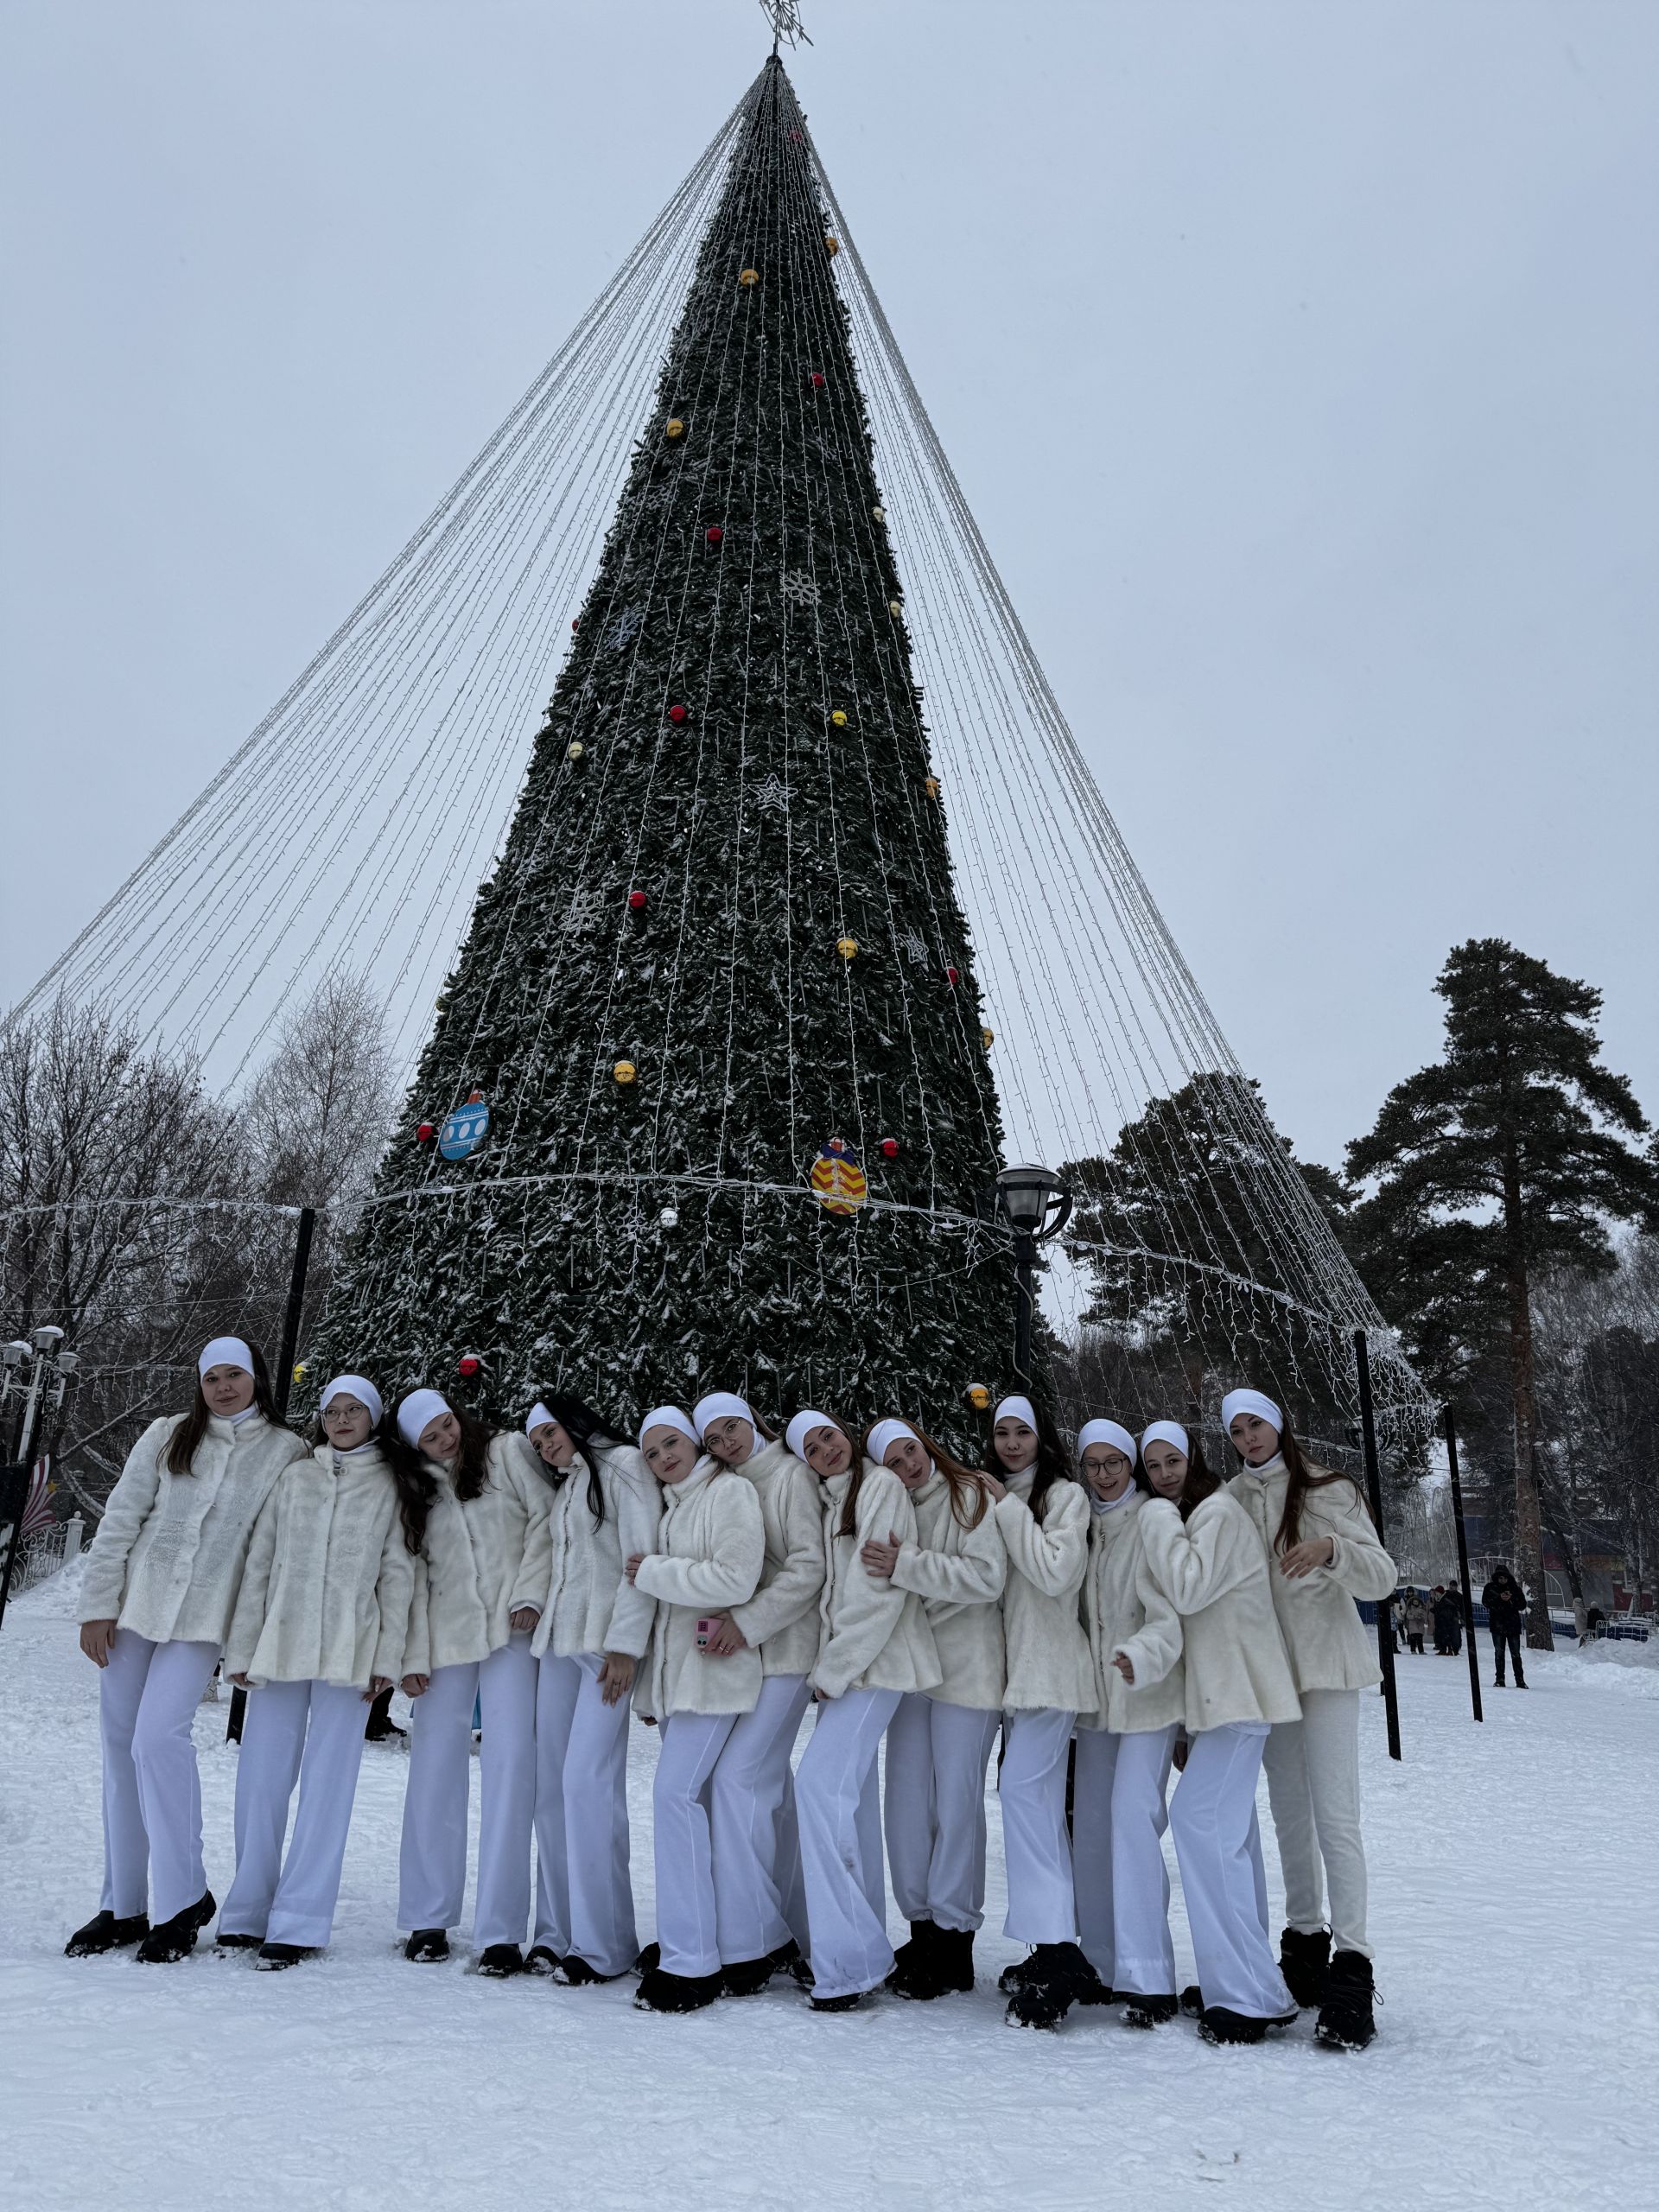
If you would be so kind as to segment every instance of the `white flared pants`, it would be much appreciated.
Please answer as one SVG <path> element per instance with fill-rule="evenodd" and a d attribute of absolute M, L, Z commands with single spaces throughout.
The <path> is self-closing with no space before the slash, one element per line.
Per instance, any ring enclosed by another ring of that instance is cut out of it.
<path fill-rule="evenodd" d="M 537 1707 L 535 1826 L 537 1866 L 535 1942 L 561 1957 L 575 1955 L 600 1974 L 614 1977 L 632 1966 L 639 1950 L 630 1872 L 630 1834 L 626 1783 L 631 1695 L 607 1707 L 598 1688 L 602 1654 L 559 1658 L 550 1652 L 540 1659 Z"/>
<path fill-rule="evenodd" d="M 1324 1927 L 1326 1886 L 1334 1948 L 1372 1956 L 1367 1936 L 1367 1872 L 1360 1815 L 1358 1751 L 1359 1691 L 1313 1690 L 1301 1693 L 1302 1720 L 1274 1726 L 1264 1756 L 1270 1804 L 1284 1878 L 1286 1921 L 1294 1929 L 1309 1934 Z"/>
<path fill-rule="evenodd" d="M 1003 1828 L 1007 1895 L 1004 1936 L 1029 1944 L 1075 1942 L 1077 1936 L 1071 1847 L 1065 1820 L 1065 1794 L 1069 1751 L 1076 1715 L 1063 1710 L 1020 1710 L 1004 1715 L 1005 1751 L 998 1783 Z"/>
<path fill-rule="evenodd" d="M 370 1707 L 359 1689 L 316 1681 L 268 1683 L 250 1692 L 238 1758 L 234 1815 L 237 1872 L 218 1922 L 220 1934 L 251 1935 L 276 1943 L 321 1948 L 330 1939 Z M 299 1796 L 292 1838 L 284 1857 L 289 1808 L 297 1780 Z"/>
<path fill-rule="evenodd" d="M 1268 1942 L 1264 1916 L 1265 1885 L 1255 1815 L 1255 1793 L 1268 1731 L 1266 1724 L 1243 1723 L 1214 1727 L 1192 1738 L 1185 1770 L 1173 1796 L 1170 1818 L 1203 2002 L 1249 2017 L 1271 2018 L 1294 2010 Z"/>
<path fill-rule="evenodd" d="M 1073 1855 L 1081 1947 L 1105 1985 L 1127 1995 L 1175 1995 L 1177 1988 L 1168 1916 L 1170 1889 L 1161 1840 L 1167 1826 L 1166 1789 L 1177 1729 L 1173 1724 L 1161 1730 L 1122 1735 L 1090 1730 L 1078 1731 L 1073 1799 Z"/>
<path fill-rule="evenodd" d="M 791 1939 L 789 1898 L 799 1885 L 798 1832 L 794 1813 L 790 1758 L 810 1692 L 804 1675 L 770 1675 L 764 1679 L 756 1707 L 738 1719 L 712 1772 L 709 1793 L 712 1848 L 718 1919 L 718 1946 L 723 1963 L 761 1959 Z"/>
<path fill-rule="evenodd" d="M 194 1713 L 219 1656 L 219 1646 L 205 1642 L 154 1643 L 129 1630 L 117 1630 L 99 1684 L 105 1873 L 101 1905 L 121 1919 L 149 1912 L 157 1925 L 200 1901 L 207 1889 L 202 1849 L 200 1779 L 192 1733 Z"/>
<path fill-rule="evenodd" d="M 814 1726 L 795 1778 L 795 1805 L 798 1821 L 815 1997 L 828 1998 L 860 1993 L 879 1987 L 893 1967 L 894 1954 L 887 1933 L 881 1818 L 877 1761 L 880 1743 L 901 1700 L 898 1691 L 864 1689 L 818 1703 Z"/>
<path fill-rule="evenodd" d="M 654 1859 L 657 1897 L 657 1928 L 661 1970 L 680 1977 L 705 1977 L 716 1973 L 722 1963 L 708 1796 L 714 1770 L 740 1715 L 681 1713 L 660 1722 L 661 1745 L 653 1787 Z"/>
<path fill-rule="evenodd" d="M 925 1694 L 906 1693 L 887 1729 L 884 1820 L 887 1853 L 894 1898 L 904 1917 L 956 1931 L 976 1931 L 982 1923 L 986 1859 L 985 1774 L 1001 1713 L 943 1703 Z"/>
<path fill-rule="evenodd" d="M 466 1880 L 472 1719 L 475 1699 L 480 1709 L 480 1821 L 474 1936 L 478 1947 L 524 1942 L 530 1915 L 532 1837 L 536 1796 L 535 1726 L 538 1668 L 526 1632 L 519 1632 L 481 1662 L 436 1669 L 424 1694 L 414 1702 L 401 1848 L 398 1925 L 404 1929 L 454 1928 L 461 1919 Z"/>

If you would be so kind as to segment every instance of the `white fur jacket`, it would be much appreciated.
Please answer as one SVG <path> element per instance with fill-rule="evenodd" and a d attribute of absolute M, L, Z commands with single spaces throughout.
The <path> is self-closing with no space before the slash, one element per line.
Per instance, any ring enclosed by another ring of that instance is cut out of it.
<path fill-rule="evenodd" d="M 1357 1612 L 1356 1599 L 1380 1600 L 1392 1597 L 1398 1576 L 1353 1480 L 1344 1476 L 1305 1491 L 1300 1519 L 1302 1540 L 1329 1537 L 1336 1548 L 1332 1564 L 1294 1580 L 1281 1573 L 1274 1542 L 1282 1516 L 1290 1474 L 1278 1455 L 1260 1469 L 1244 1468 L 1229 1486 L 1248 1513 L 1268 1555 L 1273 1599 L 1299 1691 L 1358 1689 L 1375 1687 L 1381 1679 L 1374 1632 L 1367 1630 Z"/>
<path fill-rule="evenodd" d="M 713 1656 L 696 1644 L 696 1621 L 728 1611 L 753 1597 L 765 1561 L 765 1529 L 760 1498 L 753 1484 L 704 1454 L 681 1483 L 664 1486 L 664 1505 L 656 1547 L 637 1570 L 637 1587 L 658 1602 L 643 1687 L 635 1688 L 635 1711 L 662 1722 L 680 1711 L 714 1714 L 752 1712 L 758 1700 L 763 1678 L 761 1654 L 751 1647 L 725 1657 Z"/>
<path fill-rule="evenodd" d="M 561 1657 L 613 1651 L 642 1660 L 649 1646 L 656 1608 L 654 1600 L 626 1580 L 626 1558 L 656 1549 L 662 1509 L 662 1491 L 634 1447 L 608 1441 L 580 1448 L 569 1476 L 551 1490 L 550 1585 L 531 1649 Z M 603 1516 L 596 1526 L 590 1502 L 590 1465 L 598 1478 L 603 1505 Z"/>
<path fill-rule="evenodd" d="M 1057 1481 L 1047 1491 L 1044 1519 L 1039 1525 L 1028 1506 L 1034 1475 L 1029 1470 L 1007 1479 L 1007 1495 L 993 1508 L 1009 1562 L 1002 1602 L 1007 1668 L 1004 1710 L 1045 1709 L 1088 1713 L 1096 1702 L 1094 1673 L 1077 1602 L 1088 1561 L 1090 1512 L 1084 1486 L 1075 1480 Z"/>
<path fill-rule="evenodd" d="M 496 1433 L 488 1446 L 485 1482 L 478 1497 L 463 1502 L 456 1495 L 454 1469 L 443 1462 L 424 1463 L 437 1480 L 437 1493 L 430 1510 L 404 1664 L 404 1674 L 429 1674 L 441 1667 L 478 1662 L 511 1641 L 511 1612 L 522 1607 L 542 1610 L 550 1580 L 550 1489 L 528 1440 L 515 1433 Z"/>
<path fill-rule="evenodd" d="M 1184 1526 L 1172 1501 L 1149 1497 L 1138 1510 L 1147 1580 L 1182 1616 L 1185 1726 L 1192 1735 L 1229 1723 L 1294 1721 L 1301 1711 L 1268 1585 L 1267 1562 L 1254 1526 L 1238 1500 L 1224 1487 L 1200 1501 Z"/>
<path fill-rule="evenodd" d="M 827 1570 L 819 1607 L 820 1641 L 811 1678 L 814 1688 L 833 1699 L 849 1690 L 932 1691 L 942 1679 L 934 1640 L 922 1599 L 888 1579 L 870 1577 L 861 1561 L 863 1544 L 896 1535 L 902 1543 L 914 1542 L 917 1524 L 910 1495 L 891 1470 L 866 1459 L 855 1509 L 855 1533 L 839 1534 L 851 1472 L 830 1478 L 822 1484 Z"/>
<path fill-rule="evenodd" d="M 385 1459 L 372 1445 L 340 1456 L 327 1441 L 290 1468 L 270 1495 L 255 1526 L 223 1660 L 226 1674 L 246 1673 L 254 1682 L 321 1681 L 344 1687 L 366 1688 L 372 1677 L 399 1679 L 416 1580 L 416 1559 L 405 1544 L 395 1483 Z"/>
<path fill-rule="evenodd" d="M 976 1529 L 966 1529 L 951 1510 L 950 1485 L 937 1468 L 910 1497 L 916 1514 L 917 1538 L 902 1545 L 893 1578 L 899 1586 L 922 1597 L 934 1638 L 943 1680 L 930 1694 L 938 1701 L 982 1710 L 1001 1710 L 1007 1685 L 1002 1612 L 997 1603 L 1006 1581 L 1007 1558 L 995 1513 L 989 1503 Z"/>
<path fill-rule="evenodd" d="M 230 1626 L 255 1521 L 283 1472 L 308 1453 L 302 1439 L 254 1411 L 238 1422 L 211 1416 L 188 1475 L 175 1475 L 163 1465 L 163 1455 L 182 1414 L 151 1422 L 129 1455 L 87 1552 L 78 1611 L 81 1622 L 108 1619 L 153 1642 L 192 1641 L 223 1645 Z"/>
<path fill-rule="evenodd" d="M 751 1646 L 760 1649 L 764 1675 L 806 1675 L 817 1658 L 818 1606 L 825 1574 L 824 1536 L 817 1482 L 807 1468 L 779 1441 L 762 1442 L 748 1460 L 735 1471 L 753 1484 L 762 1508 L 766 1557 L 760 1585 L 750 1599 L 731 1609 L 732 1620 Z"/>
<path fill-rule="evenodd" d="M 1132 1486 L 1122 1500 L 1104 1510 L 1090 1510 L 1090 1554 L 1084 1587 L 1084 1614 L 1096 1682 L 1096 1709 L 1079 1724 L 1118 1733 L 1153 1732 L 1183 1721 L 1185 1714 L 1182 1622 L 1172 1602 L 1146 1573 L 1141 1511 L 1147 1501 L 1144 1493 Z M 1128 1657 L 1136 1678 L 1132 1688 L 1112 1662 L 1118 1651 Z"/>

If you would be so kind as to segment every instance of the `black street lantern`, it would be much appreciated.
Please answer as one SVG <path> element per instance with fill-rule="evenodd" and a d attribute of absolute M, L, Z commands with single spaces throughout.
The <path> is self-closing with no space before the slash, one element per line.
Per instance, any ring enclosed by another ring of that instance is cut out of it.
<path fill-rule="evenodd" d="M 1004 1167 L 996 1178 L 996 1210 L 1013 1232 L 1015 1281 L 1015 1336 L 1014 1363 L 1017 1378 L 1030 1384 L 1037 1246 L 1058 1236 L 1072 1213 L 1073 1192 L 1059 1176 L 1042 1166 L 1027 1163 Z"/>

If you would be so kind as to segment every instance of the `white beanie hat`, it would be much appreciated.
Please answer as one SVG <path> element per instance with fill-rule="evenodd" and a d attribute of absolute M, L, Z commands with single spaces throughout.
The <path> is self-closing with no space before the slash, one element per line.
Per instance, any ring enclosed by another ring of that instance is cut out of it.
<path fill-rule="evenodd" d="M 326 1385 L 318 1401 L 320 1412 L 325 1412 L 335 1395 L 344 1394 L 355 1397 L 369 1410 L 375 1424 L 378 1426 L 384 1416 L 384 1406 L 380 1395 L 367 1379 L 359 1376 L 347 1374 L 336 1376 Z"/>
<path fill-rule="evenodd" d="M 419 1389 L 407 1395 L 398 1406 L 397 1419 L 399 1433 L 410 1446 L 417 1446 L 423 1432 L 438 1416 L 452 1410 L 446 1398 L 434 1389 Z"/>
<path fill-rule="evenodd" d="M 1118 1422 L 1107 1419 L 1096 1419 L 1086 1421 L 1077 1433 L 1077 1452 L 1079 1462 L 1084 1452 L 1091 1446 L 1100 1444 L 1109 1445 L 1124 1454 L 1133 1465 L 1137 1456 L 1137 1446 L 1133 1434 Z"/>
<path fill-rule="evenodd" d="M 1222 1402 L 1221 1420 L 1224 1432 L 1230 1433 L 1232 1421 L 1241 1414 L 1255 1414 L 1282 1435 L 1285 1427 L 1284 1416 L 1279 1406 L 1263 1394 L 1252 1389 L 1240 1389 L 1227 1394 Z"/>
<path fill-rule="evenodd" d="M 702 1397 L 692 1409 L 691 1418 L 697 1441 L 702 1441 L 710 1423 L 715 1420 L 728 1417 L 739 1418 L 755 1427 L 754 1415 L 747 1402 L 741 1396 L 730 1392 L 717 1391 Z"/>
<path fill-rule="evenodd" d="M 684 1411 L 677 1406 L 664 1405 L 652 1409 L 641 1422 L 639 1432 L 639 1446 L 643 1450 L 646 1434 L 652 1428 L 667 1427 L 679 1432 L 696 1446 L 701 1444 L 696 1430 Z"/>
<path fill-rule="evenodd" d="M 251 1374 L 254 1372 L 252 1355 L 245 1341 L 238 1337 L 226 1335 L 213 1338 L 202 1348 L 198 1359 L 199 1378 L 204 1377 L 214 1365 L 227 1365 L 239 1368 Z"/>
<path fill-rule="evenodd" d="M 871 1459 L 880 1464 L 885 1464 L 885 1453 L 894 1443 L 907 1438 L 919 1444 L 921 1440 L 912 1427 L 899 1419 L 888 1419 L 877 1423 L 871 1432 L 868 1442 L 868 1450 Z"/>
<path fill-rule="evenodd" d="M 1038 1426 L 1036 1412 L 1030 1397 L 1020 1395 L 1012 1395 L 999 1401 L 993 1415 L 993 1427 L 1003 1418 L 1016 1418 L 1035 1431 Z"/>
<path fill-rule="evenodd" d="M 1184 1457 L 1191 1459 L 1192 1447 L 1188 1433 L 1184 1427 L 1172 1421 L 1160 1420 L 1151 1423 L 1143 1432 L 1140 1441 L 1142 1456 L 1150 1442 L 1163 1441 L 1171 1444 Z"/>
<path fill-rule="evenodd" d="M 806 1438 L 812 1430 L 818 1427 L 839 1427 L 839 1424 L 826 1414 L 813 1408 L 805 1408 L 796 1414 L 787 1424 L 785 1433 L 786 1448 L 796 1459 L 804 1459 L 804 1448 Z"/>

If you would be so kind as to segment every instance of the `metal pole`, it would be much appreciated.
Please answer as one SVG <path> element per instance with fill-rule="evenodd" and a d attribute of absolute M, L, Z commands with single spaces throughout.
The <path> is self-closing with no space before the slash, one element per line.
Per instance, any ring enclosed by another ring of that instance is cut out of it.
<path fill-rule="evenodd" d="M 1015 1335 L 1014 1364 L 1017 1379 L 1029 1385 L 1031 1378 L 1034 1284 L 1035 1240 L 1027 1231 L 1014 1230 L 1015 1309 Z"/>
<path fill-rule="evenodd" d="M 1449 1404 L 1444 1411 L 1444 1430 L 1456 1533 L 1460 1586 L 1473 1719 L 1484 1722 L 1480 1676 L 1480 1664 L 1476 1645 L 1476 1630 L 1463 1499 L 1459 1477 L 1457 1440 L 1452 1410 Z"/>
<path fill-rule="evenodd" d="M 37 1347 L 34 1352 L 29 1387 L 21 1419 L 14 1483 L 16 1496 L 3 1568 L 0 1573 L 0 1623 L 3 1623 L 21 1541 L 22 1525 L 28 1498 L 34 1444 L 46 1361 L 44 1354 Z"/>
<path fill-rule="evenodd" d="M 286 1416 L 302 1313 L 309 1257 L 315 1221 L 315 1209 L 307 1206 L 301 1208 L 276 1372 L 272 1378 L 273 1395 L 279 1419 Z M 240 1742 L 245 1713 L 246 1692 L 233 1684 L 225 1740 Z"/>
<path fill-rule="evenodd" d="M 1379 1463 L 1376 1446 L 1368 1344 L 1364 1331 L 1356 1330 L 1353 1335 L 1364 1461 L 1372 1516 L 1381 1541 L 1384 1535 Z M 1402 1758 L 1390 1597 L 1380 1605 L 1377 1621 L 1379 1656 L 1387 1714 L 1389 1755 L 1398 1762 Z"/>

